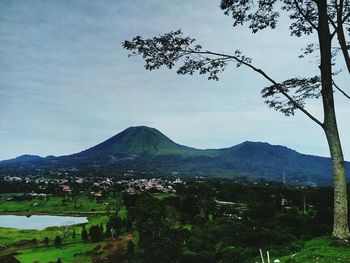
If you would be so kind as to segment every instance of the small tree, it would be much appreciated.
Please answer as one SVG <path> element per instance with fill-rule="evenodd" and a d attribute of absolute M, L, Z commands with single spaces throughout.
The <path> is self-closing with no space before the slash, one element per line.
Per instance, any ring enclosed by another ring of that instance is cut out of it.
<path fill-rule="evenodd" d="M 83 228 L 81 233 L 82 239 L 83 241 L 87 241 L 88 239 L 88 235 L 87 231 L 85 227 L 85 225 L 83 225 Z"/>
<path fill-rule="evenodd" d="M 92 227 L 91 225 L 89 232 L 91 240 L 91 241 L 96 242 L 100 241 L 102 238 L 102 234 L 99 226 L 97 225 L 93 225 Z"/>
<path fill-rule="evenodd" d="M 104 230 L 104 228 L 102 223 L 100 223 L 99 229 L 100 227 L 100 232 L 103 236 Z"/>
<path fill-rule="evenodd" d="M 50 245 L 49 244 L 49 238 L 47 237 L 45 237 L 43 241 L 46 246 Z"/>
<path fill-rule="evenodd" d="M 105 234 L 106 238 L 110 238 L 112 234 L 111 231 L 110 223 L 109 225 L 107 222 L 106 226 L 106 230 Z"/>
<path fill-rule="evenodd" d="M 124 225 L 127 231 L 131 231 L 132 227 L 132 222 L 129 218 L 125 218 L 123 221 L 123 225 Z"/>
<path fill-rule="evenodd" d="M 61 247 L 62 243 L 62 238 L 60 236 L 56 236 L 54 240 L 54 246 L 57 248 Z"/>
<path fill-rule="evenodd" d="M 105 207 L 106 213 L 106 215 L 109 216 L 110 214 L 111 209 L 111 205 L 109 204 L 110 203 L 106 204 L 106 209 Z"/>
<path fill-rule="evenodd" d="M 122 225 L 122 221 L 119 217 L 119 216 L 115 214 L 111 216 L 110 217 L 108 223 L 108 224 L 112 230 L 112 237 L 115 237 L 119 235 L 121 231 Z"/>

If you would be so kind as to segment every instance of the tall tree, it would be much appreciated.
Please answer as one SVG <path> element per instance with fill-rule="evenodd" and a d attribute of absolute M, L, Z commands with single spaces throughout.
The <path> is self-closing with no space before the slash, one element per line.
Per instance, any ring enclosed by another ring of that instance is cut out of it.
<path fill-rule="evenodd" d="M 181 75 L 198 73 L 208 75 L 208 79 L 218 80 L 221 73 L 232 63 L 237 67 L 246 66 L 270 82 L 270 86 L 263 88 L 261 92 L 266 104 L 270 107 L 288 116 L 293 115 L 297 109 L 303 113 L 323 130 L 326 136 L 332 161 L 332 166 L 334 186 L 334 210 L 333 237 L 343 239 L 349 237 L 346 179 L 343 154 L 338 129 L 335 110 L 334 92 L 338 91 L 349 99 L 349 95 L 335 83 L 335 76 L 338 72 L 334 68 L 336 57 L 339 53 L 344 60 L 349 74 L 350 70 L 349 43 L 347 39 L 350 31 L 350 0 L 285 0 L 281 1 L 273 0 L 222 0 L 220 6 L 224 13 L 232 17 L 234 27 L 246 24 L 253 33 L 269 28 L 274 29 L 282 12 L 286 12 L 290 20 L 290 34 L 299 37 L 304 35 L 317 34 L 318 43 L 310 43 L 304 50 L 304 54 L 299 57 L 318 52 L 319 58 L 319 76 L 293 77 L 282 82 L 275 81 L 273 77 L 252 63 L 252 59 L 244 55 L 239 49 L 232 54 L 222 53 L 204 49 L 201 45 L 196 44 L 195 39 L 184 35 L 180 30 L 170 32 L 163 35 L 145 39 L 139 36 L 123 43 L 124 48 L 131 51 L 131 55 L 142 55 L 147 70 L 155 70 L 163 66 L 170 68 L 178 66 L 177 73 Z M 307 99 L 318 99 L 322 99 L 324 117 L 321 121 L 305 108 Z"/>

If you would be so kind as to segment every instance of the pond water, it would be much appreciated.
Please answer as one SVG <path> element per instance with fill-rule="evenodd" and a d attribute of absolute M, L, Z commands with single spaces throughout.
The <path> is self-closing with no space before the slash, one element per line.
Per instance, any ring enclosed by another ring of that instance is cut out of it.
<path fill-rule="evenodd" d="M 25 216 L 9 215 L 0 215 L 0 227 L 5 228 L 28 229 L 42 230 L 48 227 L 59 226 L 64 226 L 77 224 L 88 223 L 87 217 L 80 217 L 62 216 L 40 215 Z"/>

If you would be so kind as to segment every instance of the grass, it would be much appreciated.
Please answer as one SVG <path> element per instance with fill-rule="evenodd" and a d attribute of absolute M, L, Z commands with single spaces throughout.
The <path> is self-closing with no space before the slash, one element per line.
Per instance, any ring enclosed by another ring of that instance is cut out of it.
<path fill-rule="evenodd" d="M 91 250 L 100 243 L 80 243 L 68 244 L 63 246 L 60 248 L 56 248 L 52 246 L 36 248 L 26 249 L 19 251 L 20 255 L 16 257 L 21 263 L 44 262 L 56 262 L 59 257 L 62 262 L 76 262 L 87 263 L 92 262 L 91 258 L 85 255 L 85 253 Z"/>
<path fill-rule="evenodd" d="M 282 263 L 303 263 L 308 262 L 312 263 L 314 262 L 321 263 L 350 262 L 350 245 L 345 246 L 341 246 L 331 239 L 327 237 L 319 237 L 321 238 L 316 238 L 307 242 L 306 243 L 302 250 L 294 254 L 285 257 L 279 258 Z"/>
<path fill-rule="evenodd" d="M 98 201 L 95 199 L 91 199 L 85 195 L 80 195 L 74 198 L 70 197 L 65 197 L 51 196 L 46 199 L 40 198 L 35 198 L 31 200 L 19 201 L 7 201 L 8 195 L 3 195 L 5 196 L 1 196 L 0 209 L 0 213 L 18 213 L 29 214 L 51 213 L 60 214 L 85 214 L 102 213 L 106 212 L 107 205 L 110 211 L 116 211 L 114 210 L 122 205 L 122 200 L 120 196 L 108 197 L 102 201 Z"/>
<path fill-rule="evenodd" d="M 38 241 L 42 240 L 46 237 L 47 237 L 51 240 L 53 240 L 56 236 L 61 234 L 61 231 L 47 230 L 38 231 L 34 230 L 23 230 L 4 228 L 0 228 L 0 245 L 10 244 L 16 242 L 23 240 L 29 240 L 34 238 L 38 240 Z"/>
<path fill-rule="evenodd" d="M 172 196 L 176 196 L 174 194 L 168 193 L 156 193 L 158 194 L 154 194 L 153 197 L 156 198 L 156 199 L 161 201 Z"/>

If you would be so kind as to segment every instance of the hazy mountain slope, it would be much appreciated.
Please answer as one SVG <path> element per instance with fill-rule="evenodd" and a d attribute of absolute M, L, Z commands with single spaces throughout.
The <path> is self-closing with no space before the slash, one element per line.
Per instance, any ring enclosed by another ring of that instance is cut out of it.
<path fill-rule="evenodd" d="M 5 160 L 0 162 L 1 163 L 19 163 L 34 162 L 43 160 L 44 158 L 41 157 L 37 155 L 32 155 L 24 154 L 26 155 L 22 155 L 13 159 Z"/>

